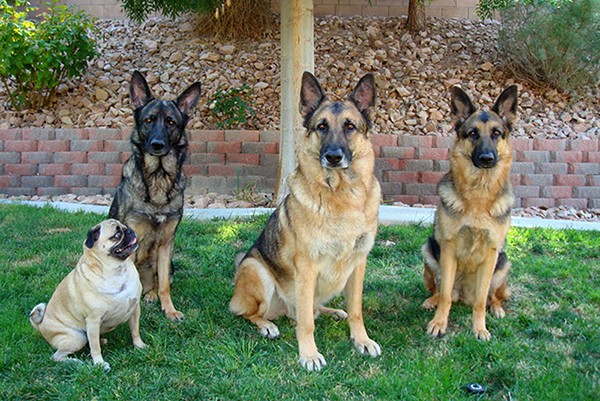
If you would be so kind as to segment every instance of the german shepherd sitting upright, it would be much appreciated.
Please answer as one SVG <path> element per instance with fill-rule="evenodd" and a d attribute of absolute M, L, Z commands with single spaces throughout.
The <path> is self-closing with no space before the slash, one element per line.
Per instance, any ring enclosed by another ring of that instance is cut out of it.
<path fill-rule="evenodd" d="M 280 332 L 272 320 L 284 314 L 296 320 L 300 364 L 309 371 L 321 369 L 326 363 L 325 358 L 318 352 L 314 337 L 315 319 L 319 312 L 331 315 L 337 319 L 348 319 L 351 337 L 358 352 L 376 357 L 382 352 L 380 346 L 368 337 L 363 321 L 362 310 L 362 293 L 367 257 L 373 245 L 377 228 L 380 187 L 374 173 L 374 153 L 368 137 L 369 122 L 367 110 L 375 103 L 375 84 L 373 75 L 367 74 L 358 83 L 346 101 L 328 101 L 319 83 L 312 74 L 305 72 L 302 77 L 300 108 L 307 134 L 298 142 L 296 171 L 288 178 L 289 193 L 271 216 L 257 241 L 240 262 L 236 272 L 234 293 L 230 303 L 230 311 L 255 323 L 264 337 L 275 338 Z M 323 306 L 331 298 L 344 290 L 348 313 Z"/>
<path fill-rule="evenodd" d="M 511 265 L 503 250 L 510 223 L 510 214 L 514 199 L 510 179 L 510 172 L 513 154 L 508 135 L 517 110 L 517 88 L 514 84 L 503 91 L 490 111 L 477 111 L 467 94 L 457 87 L 451 89 L 451 111 L 457 135 L 450 157 L 450 170 L 442 179 L 438 185 L 439 202 L 435 218 L 434 234 L 423 247 L 425 265 L 424 278 L 425 286 L 433 295 L 422 304 L 425 309 L 438 308 L 426 331 L 433 336 L 440 336 L 446 333 L 449 312 L 453 301 L 461 301 L 473 307 L 472 318 L 472 329 L 477 339 L 489 340 L 491 336 L 485 325 L 486 303 L 495 317 L 504 317 L 505 313 L 501 305 L 502 300 L 508 298 L 507 278 Z"/>
<path fill-rule="evenodd" d="M 185 130 L 190 111 L 194 108 L 200 98 L 200 83 L 194 83 L 181 94 L 174 102 L 154 98 L 145 79 L 139 72 L 135 71 L 130 82 L 130 96 L 134 109 L 134 127 L 131 137 L 132 155 L 123 166 L 122 178 L 109 211 L 109 217 L 116 219 L 132 228 L 138 236 L 139 247 L 132 258 L 139 272 L 146 303 L 160 299 L 161 307 L 167 318 L 174 321 L 182 320 L 184 315 L 174 308 L 170 294 L 170 284 L 175 233 L 183 214 L 184 192 L 186 181 L 182 168 L 187 155 L 188 142 Z"/>

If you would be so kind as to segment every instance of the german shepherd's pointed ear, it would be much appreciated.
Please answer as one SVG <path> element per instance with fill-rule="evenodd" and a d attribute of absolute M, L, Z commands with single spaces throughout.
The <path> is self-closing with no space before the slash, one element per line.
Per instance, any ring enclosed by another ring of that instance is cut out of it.
<path fill-rule="evenodd" d="M 312 73 L 305 71 L 302 76 L 300 95 L 300 112 L 304 119 L 303 127 L 307 127 L 308 122 L 321 103 L 326 99 L 325 95 L 319 83 Z"/>
<path fill-rule="evenodd" d="M 130 85 L 130 95 L 134 110 L 145 105 L 154 99 L 149 87 L 145 79 L 141 73 L 137 70 L 133 73 Z"/>
<path fill-rule="evenodd" d="M 492 106 L 492 111 L 499 115 L 508 127 L 511 128 L 512 124 L 516 117 L 518 99 L 517 101 L 518 93 L 518 89 L 516 85 L 512 85 L 507 88 L 500 94 L 493 107 Z"/>
<path fill-rule="evenodd" d="M 190 86 L 177 98 L 176 103 L 181 112 L 187 115 L 197 104 L 200 98 L 201 92 L 201 84 L 198 82 L 196 82 Z"/>
<path fill-rule="evenodd" d="M 364 114 L 366 110 L 370 107 L 374 106 L 376 97 L 375 90 L 375 80 L 373 74 L 370 73 L 363 76 L 358 83 L 351 94 L 350 94 L 349 98 L 357 107 L 360 112 Z"/>
<path fill-rule="evenodd" d="M 98 225 L 88 231 L 87 237 L 85 241 L 85 246 L 90 249 L 92 248 L 95 243 L 99 238 L 100 237 L 101 229 L 100 225 Z"/>
<path fill-rule="evenodd" d="M 463 90 L 456 86 L 451 88 L 451 98 L 450 105 L 451 107 L 452 121 L 456 130 L 458 131 L 459 127 L 467 120 L 470 115 L 474 113 L 477 109 L 473 104 L 469 97 Z"/>

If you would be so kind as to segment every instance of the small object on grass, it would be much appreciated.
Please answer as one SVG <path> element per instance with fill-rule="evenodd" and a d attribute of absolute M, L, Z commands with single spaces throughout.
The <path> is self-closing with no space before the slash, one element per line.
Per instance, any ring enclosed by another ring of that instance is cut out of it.
<path fill-rule="evenodd" d="M 482 394 L 486 391 L 486 387 L 480 384 L 476 383 L 469 383 L 466 387 L 468 392 L 472 394 Z"/>

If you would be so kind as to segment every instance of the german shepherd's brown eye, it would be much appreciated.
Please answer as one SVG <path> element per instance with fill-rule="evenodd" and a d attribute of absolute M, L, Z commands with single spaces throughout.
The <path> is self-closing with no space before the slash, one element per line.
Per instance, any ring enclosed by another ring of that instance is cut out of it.
<path fill-rule="evenodd" d="M 155 118 L 154 116 L 148 116 L 144 121 L 144 122 L 149 124 L 153 122 Z"/>
<path fill-rule="evenodd" d="M 169 117 L 168 119 L 167 117 L 167 122 L 170 126 L 174 126 L 176 125 L 176 121 L 173 119 Z"/>
<path fill-rule="evenodd" d="M 468 137 L 473 140 L 475 140 L 479 138 L 479 133 L 477 129 L 473 128 L 467 132 Z"/>
<path fill-rule="evenodd" d="M 351 132 L 349 131 L 353 131 L 357 128 L 356 127 L 353 123 L 349 122 L 348 121 L 345 125 L 345 127 L 346 131 Z"/>
<path fill-rule="evenodd" d="M 328 127 L 326 123 L 324 122 L 320 123 L 316 127 L 318 131 L 322 132 L 327 131 Z"/>
<path fill-rule="evenodd" d="M 492 137 L 493 139 L 497 139 L 501 137 L 503 135 L 501 131 L 499 129 L 495 128 L 492 131 Z"/>

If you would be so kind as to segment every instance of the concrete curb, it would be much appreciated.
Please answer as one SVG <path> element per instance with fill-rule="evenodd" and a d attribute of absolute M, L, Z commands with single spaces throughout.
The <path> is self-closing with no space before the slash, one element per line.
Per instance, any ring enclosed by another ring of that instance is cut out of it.
<path fill-rule="evenodd" d="M 433 224 L 435 209 L 431 208 L 420 208 L 389 206 L 380 206 L 379 215 L 379 223 L 388 225 L 399 224 L 420 224 L 427 226 Z M 264 214 L 269 214 L 273 212 L 274 208 L 233 208 L 231 209 L 184 209 L 184 216 L 189 218 L 203 220 L 218 219 L 241 218 Z M 600 231 L 600 222 L 589 222 L 519 217 L 513 217 L 511 225 L 515 227 L 566 229 Z M 61 210 L 72 212 L 80 211 L 106 215 L 110 207 L 104 206 L 63 202 L 17 201 L 0 199 L 0 203 L 9 204 L 23 204 L 38 207 L 49 206 Z"/>

